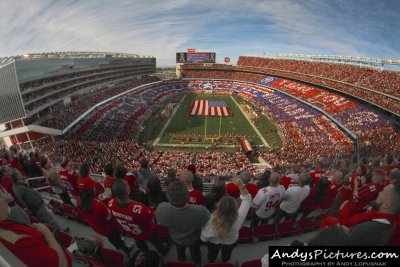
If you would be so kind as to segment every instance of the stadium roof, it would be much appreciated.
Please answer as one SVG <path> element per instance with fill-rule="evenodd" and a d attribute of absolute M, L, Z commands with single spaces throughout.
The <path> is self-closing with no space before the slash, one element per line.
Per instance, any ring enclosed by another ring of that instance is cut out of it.
<path fill-rule="evenodd" d="M 64 52 L 55 52 L 37 53 L 33 53 L 14 56 L 14 58 L 18 60 L 33 59 L 48 59 L 52 58 L 59 59 L 63 59 L 84 58 L 102 58 L 106 57 L 119 58 L 152 58 L 152 56 L 141 56 L 137 54 L 122 53 L 112 52 L 102 52 L 82 51 L 68 51 Z"/>
<path fill-rule="evenodd" d="M 14 60 L 14 58 L 10 57 L 6 57 L 8 58 L 0 58 L 0 68 L 9 64 L 13 62 Z"/>
<path fill-rule="evenodd" d="M 278 54 L 276 58 L 282 58 L 293 59 L 319 61 L 338 62 L 354 64 L 360 64 L 377 66 L 392 65 L 400 65 L 400 59 L 389 59 L 375 58 L 355 56 L 350 56 L 328 55 L 321 55 L 299 54 L 288 54 Z"/>

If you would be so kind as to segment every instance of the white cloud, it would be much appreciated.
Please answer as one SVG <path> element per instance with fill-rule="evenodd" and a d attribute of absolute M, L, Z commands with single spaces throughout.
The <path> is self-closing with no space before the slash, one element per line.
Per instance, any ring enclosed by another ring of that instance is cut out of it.
<path fill-rule="evenodd" d="M 273 1 L 205 0 L 201 1 L 179 0 L 124 0 L 112 1 L 106 0 L 66 1 L 36 0 L 2 0 L 0 4 L 1 15 L 0 23 L 3 27 L 0 33 L 0 57 L 30 52 L 84 50 L 124 52 L 156 56 L 159 62 L 168 62 L 173 65 L 175 51 L 192 47 L 217 50 L 217 55 L 259 54 L 263 51 L 278 53 L 282 52 L 325 53 L 352 55 L 373 53 L 392 56 L 399 54 L 399 44 L 393 44 L 393 39 L 400 36 L 394 30 L 391 36 L 381 36 L 375 42 L 374 35 L 387 29 L 395 29 L 400 28 L 399 22 L 393 20 L 397 13 L 393 10 L 385 10 L 385 5 L 377 10 L 371 10 L 349 1 L 291 1 L 287 0 Z M 337 7 L 342 9 L 335 13 Z"/>

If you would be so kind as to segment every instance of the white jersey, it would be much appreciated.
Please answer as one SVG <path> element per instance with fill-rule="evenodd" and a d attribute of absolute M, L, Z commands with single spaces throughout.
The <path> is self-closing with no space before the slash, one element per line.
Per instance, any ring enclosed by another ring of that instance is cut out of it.
<path fill-rule="evenodd" d="M 271 217 L 279 206 L 283 196 L 285 192 L 285 188 L 281 185 L 279 185 L 275 187 L 268 186 L 263 188 L 259 190 L 257 194 L 253 200 L 254 205 L 259 206 L 256 210 L 256 212 L 257 216 L 263 219 L 265 219 Z"/>
<path fill-rule="evenodd" d="M 302 202 L 310 193 L 310 187 L 307 185 L 303 187 L 296 186 L 298 187 L 291 187 L 286 191 L 284 195 L 284 199 L 281 203 L 280 205 L 280 209 L 290 214 L 297 212 Z"/>

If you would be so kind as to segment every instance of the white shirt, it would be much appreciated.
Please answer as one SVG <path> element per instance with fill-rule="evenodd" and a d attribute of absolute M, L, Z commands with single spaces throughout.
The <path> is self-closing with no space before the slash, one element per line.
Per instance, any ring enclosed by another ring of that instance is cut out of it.
<path fill-rule="evenodd" d="M 299 208 L 302 202 L 310 193 L 310 187 L 307 185 L 303 187 L 298 186 L 296 187 L 289 187 L 286 191 L 283 197 L 283 200 L 280 205 L 280 208 L 284 211 L 290 214 L 292 214 L 296 212 Z"/>
<path fill-rule="evenodd" d="M 216 244 L 221 244 L 230 245 L 234 243 L 238 240 L 239 236 L 239 231 L 242 226 L 244 221 L 246 217 L 251 204 L 252 199 L 250 194 L 243 196 L 241 194 L 240 198 L 242 199 L 238 213 L 238 217 L 232 226 L 230 232 L 225 240 L 219 240 L 214 231 L 211 223 L 213 219 L 214 214 L 212 214 L 210 218 L 206 224 L 202 229 L 200 239 L 205 242 L 210 242 Z"/>
<path fill-rule="evenodd" d="M 257 206 L 258 207 L 255 212 L 256 212 L 257 216 L 263 219 L 265 219 L 271 217 L 279 206 L 280 203 L 285 192 L 285 188 L 281 185 L 279 185 L 275 187 L 268 186 L 263 188 L 259 190 L 257 194 L 253 200 L 253 204 Z"/>

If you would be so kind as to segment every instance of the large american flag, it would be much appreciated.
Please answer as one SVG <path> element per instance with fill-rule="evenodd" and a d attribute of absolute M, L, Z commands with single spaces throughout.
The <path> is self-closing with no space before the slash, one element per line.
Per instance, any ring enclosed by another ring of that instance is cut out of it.
<path fill-rule="evenodd" d="M 225 101 L 203 100 L 194 100 L 189 110 L 188 115 L 195 116 L 232 116 L 232 114 L 229 107 L 226 103 Z"/>

